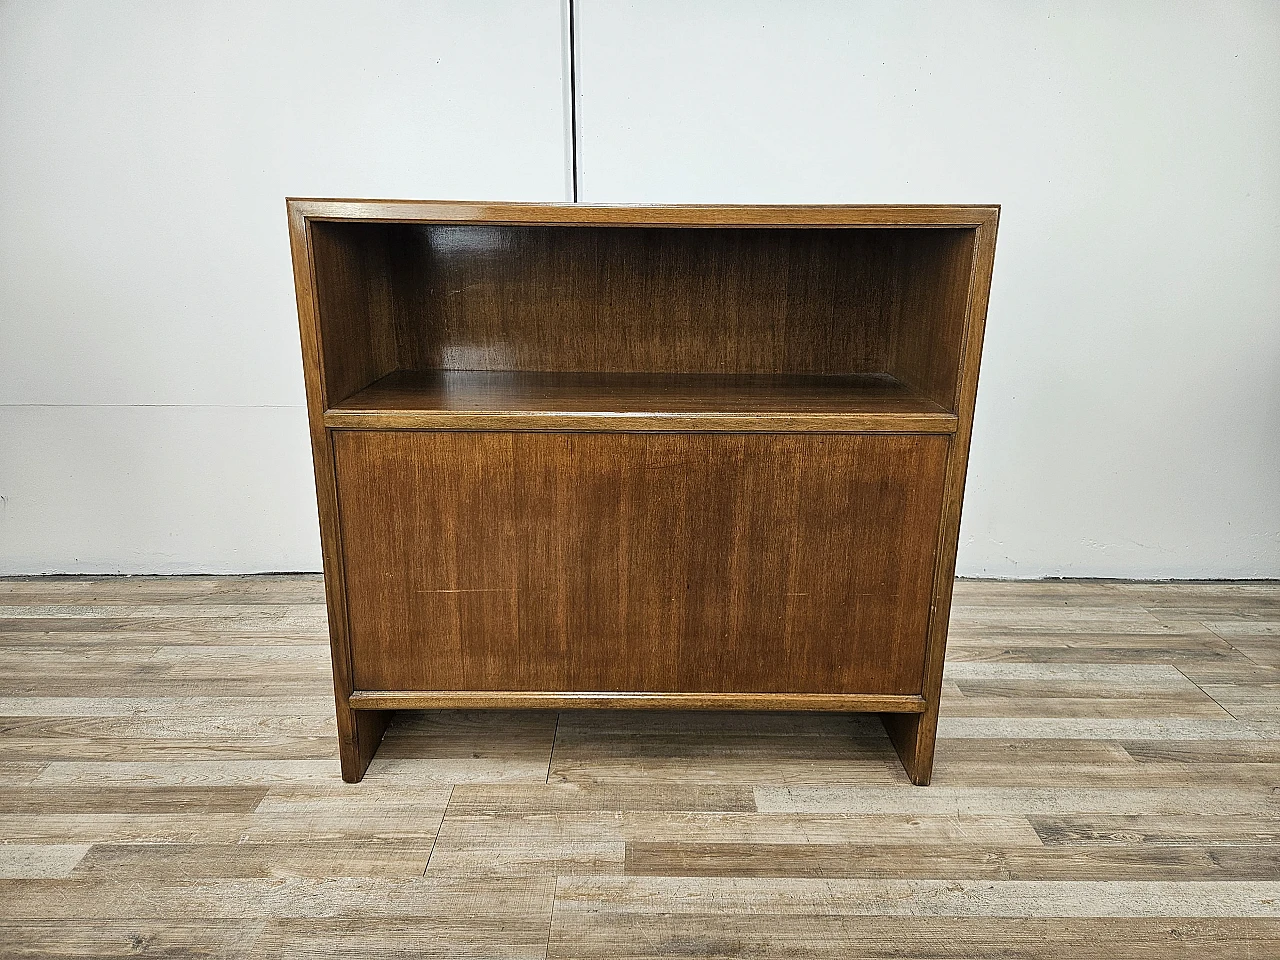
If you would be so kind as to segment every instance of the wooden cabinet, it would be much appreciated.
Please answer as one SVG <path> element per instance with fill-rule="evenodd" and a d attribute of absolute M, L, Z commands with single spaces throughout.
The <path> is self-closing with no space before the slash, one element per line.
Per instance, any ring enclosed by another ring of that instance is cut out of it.
<path fill-rule="evenodd" d="M 603 207 L 425 202 L 290 200 L 289 212 L 323 542 L 343 776 L 361 779 L 393 708 L 618 707 L 879 711 L 913 781 L 929 782 L 964 476 L 997 218 L 996 207 Z"/>

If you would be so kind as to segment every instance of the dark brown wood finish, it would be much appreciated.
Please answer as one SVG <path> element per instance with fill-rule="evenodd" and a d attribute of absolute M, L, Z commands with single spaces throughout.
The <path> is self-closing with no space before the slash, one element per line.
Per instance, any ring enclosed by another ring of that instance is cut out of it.
<path fill-rule="evenodd" d="M 335 438 L 356 688 L 374 690 L 634 691 L 704 693 L 851 693 L 919 695 L 949 438 L 914 437 L 712 434 L 567 434 L 344 431 Z"/>
<path fill-rule="evenodd" d="M 350 642 L 347 625 L 344 567 L 338 517 L 338 493 L 334 471 L 332 441 L 323 421 L 327 395 L 326 375 L 331 368 L 341 380 L 344 371 L 360 369 L 335 359 L 333 367 L 326 365 L 326 355 L 345 353 L 338 345 L 363 334 L 354 322 L 361 312 L 349 305 L 353 292 L 345 295 L 346 307 L 325 312 L 330 336 L 324 339 L 314 263 L 318 260 L 311 246 L 312 237 L 307 221 L 297 206 L 289 205 L 290 238 L 299 316 L 302 353 L 321 533 L 322 559 L 325 581 L 342 777 L 350 783 L 361 780 L 384 734 L 390 715 L 385 712 L 355 712 L 348 701 L 353 691 Z M 370 368 L 348 375 L 348 385 L 373 372 Z M 331 303 L 336 294 L 326 294 L 323 301 Z M 349 328 L 334 327 L 345 318 Z M 356 344 L 352 352 L 362 354 L 362 347 Z M 334 345 L 328 352 L 324 349 L 325 341 Z"/>
<path fill-rule="evenodd" d="M 965 465 L 997 217 L 995 207 L 603 207 L 435 202 L 289 201 L 326 566 L 344 778 L 361 777 L 392 707 L 611 705 L 880 710 L 913 781 L 928 783 Z"/>
<path fill-rule="evenodd" d="M 363 429 L 379 428 L 627 431 L 658 430 L 773 432 L 811 431 L 832 432 L 954 433 L 956 416 L 886 374 L 853 374 L 844 376 L 723 374 L 617 373 L 554 373 L 515 371 L 400 371 L 386 376 L 325 412 L 327 426 Z"/>
<path fill-rule="evenodd" d="M 417 371 L 486 371 L 776 375 L 896 374 L 950 411 L 954 406 L 955 364 L 967 288 L 953 284 L 958 271 L 967 282 L 974 230 L 945 228 L 927 230 L 822 228 L 756 229 L 356 223 L 318 223 L 314 229 L 322 323 L 334 343 L 354 328 L 368 332 L 327 362 L 333 407 L 394 369 Z M 936 331 L 944 330 L 951 343 L 935 344 Z"/>
<path fill-rule="evenodd" d="M 972 230 L 934 230 L 926 231 L 899 231 L 900 236 L 910 236 L 910 242 L 899 239 L 893 277 L 889 328 L 892 333 L 890 372 L 919 396 L 927 397 L 949 412 L 957 410 L 961 355 L 964 347 L 977 232 Z"/>
<path fill-rule="evenodd" d="M 389 245 L 393 236 L 387 229 L 364 233 L 320 227 L 310 232 L 317 324 L 321 342 L 331 346 L 323 352 L 323 378 L 325 407 L 330 406 L 398 368 L 402 352 L 397 337 L 397 303 L 389 273 Z"/>
<path fill-rule="evenodd" d="M 357 691 L 351 695 L 351 708 L 359 710 L 416 709 L 446 710 L 451 709 L 563 710 L 584 708 L 623 710 L 784 710 L 790 711 L 923 713 L 926 707 L 923 698 L 915 695 L 865 694 L 686 693 L 676 692 L 598 691 L 477 691 L 437 690 Z"/>
<path fill-rule="evenodd" d="M 494 224 L 728 227 L 819 227 L 823 226 L 870 227 L 978 227 L 994 221 L 1000 208 L 996 205 L 877 204 L 873 205 L 604 205 L 412 200 L 290 198 L 287 202 L 299 215 L 312 222 L 340 222 Z"/>
<path fill-rule="evenodd" d="M 955 401 L 958 423 L 948 462 L 942 521 L 939 531 L 938 564 L 922 693 L 927 705 L 922 715 L 882 714 L 883 721 L 910 778 L 918 785 L 928 785 L 931 781 L 951 599 L 954 579 L 960 522 L 981 354 L 994 259 L 998 210 L 977 229 L 972 248 L 973 256 L 967 287 L 964 325 L 957 332 L 963 336 L 957 355 L 956 397 Z M 963 274 L 950 272 L 952 290 L 960 286 Z"/>
<path fill-rule="evenodd" d="M 890 347 L 888 297 L 894 261 L 889 237 L 881 230 L 800 229 L 747 230 L 727 228 L 565 227 L 443 225 L 416 227 L 415 244 L 421 268 L 407 273 L 422 282 L 405 291 L 418 327 L 412 340 L 420 349 L 405 365 L 420 369 L 766 374 L 842 374 L 887 370 Z M 363 225 L 355 229 L 377 232 L 386 228 Z"/>

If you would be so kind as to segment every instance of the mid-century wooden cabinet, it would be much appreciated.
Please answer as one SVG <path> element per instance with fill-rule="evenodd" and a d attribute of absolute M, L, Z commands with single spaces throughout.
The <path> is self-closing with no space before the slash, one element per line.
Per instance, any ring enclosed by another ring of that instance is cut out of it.
<path fill-rule="evenodd" d="M 930 780 L 961 504 L 998 215 L 996 206 L 604 206 L 290 199 L 288 207 L 322 534 L 343 778 L 361 779 L 395 708 L 633 708 L 879 711 L 913 782 Z"/>

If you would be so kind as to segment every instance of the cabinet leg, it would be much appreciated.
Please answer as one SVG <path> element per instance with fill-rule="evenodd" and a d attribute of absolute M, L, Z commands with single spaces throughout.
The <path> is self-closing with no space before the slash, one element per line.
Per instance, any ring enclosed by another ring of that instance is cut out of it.
<path fill-rule="evenodd" d="M 343 781 L 350 783 L 356 783 L 361 781 L 380 743 L 393 711 L 379 710 L 352 710 L 349 705 L 339 702 L 337 713 L 341 770 Z"/>
<path fill-rule="evenodd" d="M 925 712 L 917 714 L 880 714 L 883 724 L 897 752 L 909 778 L 916 785 L 927 786 L 931 780 L 938 713 L 936 707 L 932 707 Z"/>

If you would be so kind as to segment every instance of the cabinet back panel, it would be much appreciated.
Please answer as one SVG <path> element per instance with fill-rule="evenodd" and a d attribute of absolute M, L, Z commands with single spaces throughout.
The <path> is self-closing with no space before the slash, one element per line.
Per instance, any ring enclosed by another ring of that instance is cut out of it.
<path fill-rule="evenodd" d="M 948 441 L 943 436 L 469 433 L 338 431 L 334 435 L 348 609 L 356 689 L 855 693 L 920 695 Z"/>
<path fill-rule="evenodd" d="M 408 315 L 422 325 L 414 340 L 422 350 L 409 361 L 417 368 L 635 372 L 844 373 L 883 369 L 888 353 L 885 301 L 889 280 L 889 251 L 867 231 L 433 226 L 419 229 L 421 299 Z"/>

